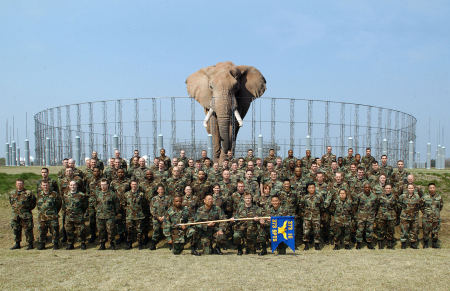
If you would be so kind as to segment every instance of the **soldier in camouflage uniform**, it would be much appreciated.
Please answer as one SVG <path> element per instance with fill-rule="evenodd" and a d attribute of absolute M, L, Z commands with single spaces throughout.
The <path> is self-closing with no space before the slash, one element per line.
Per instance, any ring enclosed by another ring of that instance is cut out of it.
<path fill-rule="evenodd" d="M 182 207 L 187 209 L 190 213 L 192 215 L 194 215 L 196 212 L 199 206 L 198 196 L 193 195 L 193 191 L 191 186 L 187 185 L 189 186 L 186 186 L 184 191 L 185 195 L 182 198 Z"/>
<path fill-rule="evenodd" d="M 303 181 L 301 167 L 296 167 L 294 171 L 294 176 L 290 178 L 290 182 L 292 187 L 296 190 L 299 195 L 303 195 L 305 192 L 303 188 L 301 187 L 304 186 L 303 183 Z"/>
<path fill-rule="evenodd" d="M 275 196 L 271 196 L 271 203 L 263 212 L 263 217 L 284 216 L 288 216 L 287 209 L 281 206 L 281 202 L 278 195 L 273 195 Z M 264 221 L 264 227 L 261 227 L 261 237 L 264 240 L 261 242 L 262 250 L 258 255 L 267 255 L 267 244 L 269 240 L 270 234 L 270 224 L 272 220 L 268 219 Z M 278 245 L 276 250 L 279 255 L 283 255 L 286 254 L 287 245 L 283 242 Z"/>
<path fill-rule="evenodd" d="M 11 191 L 9 194 L 9 201 L 12 208 L 11 228 L 13 229 L 15 244 L 11 249 L 12 250 L 21 248 L 20 243 L 22 239 L 22 228 L 25 233 L 26 240 L 28 244 L 27 250 L 33 249 L 34 236 L 33 233 L 33 218 L 32 211 L 36 205 L 36 199 L 31 190 L 24 189 L 24 181 L 21 179 L 16 179 L 16 190 Z"/>
<path fill-rule="evenodd" d="M 191 184 L 193 180 L 193 176 L 189 173 L 185 171 L 184 163 L 180 161 L 179 163 L 178 161 L 178 166 L 180 173 L 180 178 L 184 179 L 186 182 L 186 186 Z"/>
<path fill-rule="evenodd" d="M 95 202 L 96 192 L 101 191 L 101 186 L 100 184 L 102 179 L 100 170 L 97 166 L 93 170 L 93 177 L 90 181 L 86 193 L 89 198 L 88 199 L 89 203 L 88 210 L 89 222 L 89 226 L 91 234 L 91 237 L 88 242 L 93 243 L 97 237 L 96 233 L 97 229 L 96 222 L 96 217 Z"/>
<path fill-rule="evenodd" d="M 386 183 L 386 178 L 385 174 L 381 174 L 378 179 L 378 184 L 377 182 L 373 188 L 374 193 L 379 197 L 384 193 L 385 189 L 384 190 Z"/>
<path fill-rule="evenodd" d="M 86 185 L 88 180 L 92 175 L 92 171 L 90 167 L 91 167 L 91 161 L 90 159 L 86 159 L 85 162 L 86 168 L 82 170 L 82 174 L 84 179 L 84 184 Z"/>
<path fill-rule="evenodd" d="M 165 171 L 165 165 L 164 161 L 160 160 L 158 166 L 158 170 L 154 172 L 154 176 L 159 180 L 161 181 L 159 182 L 165 183 L 166 181 L 169 177 L 169 173 L 166 169 Z"/>
<path fill-rule="evenodd" d="M 49 183 L 50 187 L 50 191 L 54 191 L 58 193 L 59 193 L 59 187 L 57 181 L 53 180 L 54 179 L 49 178 L 49 172 L 48 168 L 43 168 L 42 167 L 41 172 L 42 179 L 38 180 L 37 183 L 36 188 L 36 192 L 38 192 L 42 190 L 41 186 L 41 182 L 46 179 Z"/>
<path fill-rule="evenodd" d="M 101 191 L 96 192 L 95 200 L 95 204 L 99 241 L 101 245 L 98 250 L 105 250 L 105 244 L 108 238 L 110 242 L 110 249 L 115 251 L 115 238 L 117 230 L 116 221 L 122 217 L 119 211 L 120 203 L 118 198 L 115 192 L 109 189 L 109 185 L 107 179 L 101 179 Z"/>
<path fill-rule="evenodd" d="M 198 173 L 197 180 L 195 180 L 192 184 L 193 195 L 194 195 L 198 198 L 199 204 L 202 204 L 205 196 L 207 192 L 208 193 L 211 192 L 211 182 L 207 181 L 205 172 L 201 169 Z"/>
<path fill-rule="evenodd" d="M 208 181 L 212 184 L 216 183 L 222 180 L 222 174 L 219 168 L 219 164 L 220 163 L 216 162 L 212 165 L 214 166 L 208 171 Z"/>
<path fill-rule="evenodd" d="M 40 245 L 37 250 L 43 250 L 45 247 L 46 237 L 49 229 L 51 229 L 52 235 L 53 245 L 53 249 L 55 250 L 59 249 L 59 216 L 58 214 L 61 208 L 62 204 L 61 196 L 58 193 L 50 191 L 50 186 L 48 181 L 42 181 L 41 186 L 43 190 L 36 193 L 36 203 L 38 210 L 38 227 L 40 235 L 39 239 Z"/>
<path fill-rule="evenodd" d="M 62 200 L 62 215 L 65 215 L 65 226 L 67 233 L 68 240 L 68 244 L 66 250 L 74 250 L 75 235 L 80 243 L 81 241 L 81 250 L 86 250 L 86 243 L 85 245 L 86 238 L 84 218 L 84 213 L 88 210 L 89 202 L 89 197 L 82 192 L 78 191 L 77 187 L 77 183 L 74 181 L 70 181 L 69 184 L 70 191 L 64 194 Z"/>
<path fill-rule="evenodd" d="M 218 183 L 220 186 L 222 194 L 225 197 L 231 197 L 232 193 L 234 193 L 237 189 L 236 184 L 233 184 L 230 179 L 230 174 L 228 170 L 225 170 L 223 173 L 223 180 Z"/>
<path fill-rule="evenodd" d="M 287 166 L 282 173 L 282 176 L 283 180 L 286 179 L 291 179 L 294 175 L 295 177 L 295 163 L 292 159 L 291 161 L 289 161 Z"/>
<path fill-rule="evenodd" d="M 420 209 L 423 215 L 422 220 L 424 248 L 428 248 L 430 234 L 431 234 L 432 244 L 432 248 L 441 248 L 437 245 L 438 239 L 438 235 L 441 223 L 440 214 L 442 210 L 443 206 L 443 201 L 442 196 L 436 193 L 436 187 L 434 183 L 431 183 L 428 185 L 429 193 L 422 196 L 421 200 Z"/>
<path fill-rule="evenodd" d="M 238 211 L 239 207 L 243 205 L 243 196 L 245 192 L 245 186 L 243 181 L 239 181 L 237 184 L 237 191 L 232 194 L 229 200 L 229 204 L 230 204 L 229 208 L 231 209 L 232 215 L 230 216 L 234 216 L 237 211 Z"/>
<path fill-rule="evenodd" d="M 353 155 L 353 149 L 351 148 L 348 149 L 348 154 L 343 160 L 343 165 L 347 171 L 349 167 L 350 167 L 351 163 L 355 162 L 355 157 Z"/>
<path fill-rule="evenodd" d="M 116 223 L 117 231 L 119 235 L 119 238 L 116 243 L 118 245 L 125 241 L 127 236 L 126 231 L 126 212 L 124 207 L 126 199 L 124 194 L 130 190 L 130 180 L 125 177 L 125 169 L 121 168 L 117 170 L 117 178 L 111 182 L 111 190 L 113 190 L 119 200 L 119 209 L 120 217 Z"/>
<path fill-rule="evenodd" d="M 276 162 L 275 169 L 274 169 L 277 173 L 278 179 L 279 179 L 281 183 L 282 181 L 282 173 L 284 169 L 282 165 L 282 158 L 280 157 L 278 157 Z"/>
<path fill-rule="evenodd" d="M 338 195 L 334 197 L 329 206 L 329 211 L 333 222 L 333 226 L 335 235 L 333 239 L 335 246 L 333 250 L 338 250 L 341 239 L 341 236 L 343 236 L 344 244 L 346 250 L 350 250 L 350 237 L 351 223 L 353 207 L 353 202 L 350 196 L 347 196 L 347 191 L 344 189 L 340 189 Z"/>
<path fill-rule="evenodd" d="M 274 149 L 270 149 L 269 152 L 269 156 L 265 158 L 264 157 L 263 163 L 263 167 L 266 168 L 267 168 L 267 164 L 271 162 L 271 163 L 275 164 L 276 162 L 276 158 L 275 154 Z"/>
<path fill-rule="evenodd" d="M 330 168 L 333 161 L 336 162 L 336 157 L 333 153 L 332 155 L 332 148 L 331 146 L 327 146 L 327 153 L 324 155 L 323 155 L 321 159 L 322 163 L 325 167 Z"/>
<path fill-rule="evenodd" d="M 245 180 L 243 180 L 245 187 L 245 191 L 248 192 L 252 194 L 252 199 L 256 201 L 259 198 L 260 194 L 260 186 L 257 181 L 253 180 L 253 173 L 251 170 L 247 170 L 245 176 L 246 176 Z"/>
<path fill-rule="evenodd" d="M 283 164 L 282 164 L 284 168 L 288 168 L 290 162 L 292 161 L 294 162 L 294 166 L 295 168 L 295 163 L 297 159 L 293 156 L 293 152 L 292 150 L 288 150 L 288 157 L 287 157 L 283 160 Z"/>
<path fill-rule="evenodd" d="M 124 208 L 126 213 L 126 226 L 128 234 L 127 239 L 127 245 L 126 250 L 132 249 L 132 245 L 133 237 L 135 230 L 137 233 L 137 239 L 139 246 L 139 250 L 143 250 L 143 221 L 145 217 L 143 212 L 144 208 L 145 201 L 145 197 L 143 192 L 139 191 L 138 186 L 138 180 L 132 180 L 130 184 L 130 191 L 126 192 L 124 196 L 125 200 L 124 199 L 122 208 Z"/>
<path fill-rule="evenodd" d="M 124 169 L 126 172 L 128 168 L 128 166 L 126 160 L 120 157 L 120 152 L 119 150 L 115 150 L 114 155 L 115 155 L 115 159 L 118 159 L 120 163 L 119 162 L 120 167 Z"/>
<path fill-rule="evenodd" d="M 371 155 L 371 150 L 370 148 L 366 148 L 366 154 L 361 160 L 361 164 L 362 162 L 365 166 L 367 172 L 368 171 L 370 166 L 377 160 L 372 156 Z"/>
<path fill-rule="evenodd" d="M 238 166 L 237 162 L 233 162 L 231 168 L 230 173 L 230 177 L 231 181 L 235 184 L 237 184 L 238 181 L 243 180 L 242 174 L 241 172 L 237 170 Z"/>
<path fill-rule="evenodd" d="M 198 224 L 197 226 L 199 238 L 200 239 L 204 254 L 212 254 L 213 250 L 216 255 L 222 255 L 220 248 L 226 241 L 226 237 L 224 233 L 226 230 L 226 223 L 222 222 L 218 223 L 211 222 L 207 224 Z M 195 222 L 200 222 L 218 220 L 223 220 L 227 218 L 224 213 L 220 207 L 213 205 L 213 199 L 212 195 L 208 193 L 204 200 L 204 205 L 198 209 L 194 219 Z M 212 246 L 215 244 L 215 247 Z"/>
<path fill-rule="evenodd" d="M 404 184 L 403 186 L 403 190 L 402 188 L 401 192 L 406 194 L 408 185 L 412 184 L 414 187 L 414 192 L 420 196 L 418 197 L 422 197 L 423 195 L 423 191 L 422 187 L 414 184 L 414 180 L 415 180 L 413 175 L 411 174 L 407 176 L 407 184 Z"/>
<path fill-rule="evenodd" d="M 283 182 L 283 187 L 281 191 L 279 191 L 278 195 L 281 201 L 281 205 L 285 208 L 287 209 L 288 213 L 289 216 L 293 216 L 297 217 L 299 213 L 298 209 L 299 203 L 299 199 L 301 198 L 295 190 L 291 185 L 289 179 L 285 179 Z"/>
<path fill-rule="evenodd" d="M 391 178 L 393 173 L 393 169 L 389 164 L 388 166 L 387 161 L 388 159 L 386 155 L 382 155 L 381 158 L 381 164 L 380 169 L 381 173 L 385 174 L 386 175 L 387 183 L 392 183 Z"/>
<path fill-rule="evenodd" d="M 96 151 L 93 151 L 92 154 L 92 158 L 96 160 L 97 164 L 98 168 L 99 166 L 100 171 L 103 171 L 104 169 L 104 164 L 102 160 L 98 158 L 98 155 Z"/>
<path fill-rule="evenodd" d="M 264 210 L 266 208 L 271 204 L 271 197 L 270 193 L 271 191 L 271 187 L 268 185 L 264 185 L 263 188 L 263 195 L 260 196 L 257 202 L 257 204 L 260 208 Z M 238 192 L 239 190 L 239 184 L 238 186 Z"/>
<path fill-rule="evenodd" d="M 245 240 L 246 244 L 246 254 L 256 254 L 256 242 L 263 242 L 263 238 L 261 236 L 260 225 L 264 223 L 264 219 L 260 219 L 262 216 L 262 209 L 252 203 L 252 194 L 246 191 L 243 196 L 244 200 L 244 205 L 238 208 L 231 221 L 234 222 L 233 228 L 234 228 L 233 240 L 238 249 L 237 255 L 243 255 L 242 247 Z M 236 221 L 233 219 L 239 219 L 242 218 L 253 218 L 253 220 L 240 221 Z"/>
<path fill-rule="evenodd" d="M 330 232 L 330 214 L 328 210 L 329 209 L 324 209 L 324 210 L 321 214 L 322 231 L 324 240 L 324 242 L 327 246 L 329 244 Z M 328 197 L 329 193 L 328 188 L 328 184 L 324 182 L 324 174 L 319 172 L 316 176 L 317 180 L 316 185 L 316 192 L 321 195 L 324 201 L 324 204 Z"/>
<path fill-rule="evenodd" d="M 392 190 L 392 184 L 386 184 L 383 192 L 379 196 L 379 209 L 377 215 L 377 225 L 378 233 L 377 231 L 378 245 L 379 249 L 383 248 L 382 244 L 384 239 L 386 238 L 388 242 L 388 249 L 394 249 L 393 243 L 394 239 L 394 232 L 397 207 L 398 200 L 397 196 L 393 195 Z"/>
<path fill-rule="evenodd" d="M 397 163 L 397 169 L 393 171 L 392 175 L 392 179 L 391 184 L 392 182 L 396 185 L 401 182 L 404 184 L 407 184 L 407 178 L 410 173 L 405 170 L 404 169 L 404 162 L 401 160 L 400 159 Z"/>
<path fill-rule="evenodd" d="M 168 208 L 171 206 L 173 197 L 167 194 L 165 188 L 163 184 L 159 184 L 157 190 L 158 195 L 152 198 L 150 206 L 150 211 L 153 217 L 152 221 L 153 223 L 153 231 L 152 240 L 150 244 L 149 250 L 156 250 L 156 245 L 163 237 L 162 230 L 162 224 L 164 220 L 164 216 Z"/>
<path fill-rule="evenodd" d="M 247 155 L 244 159 L 245 166 L 246 165 L 248 165 L 248 162 L 251 161 L 254 163 L 256 162 L 256 158 L 257 157 L 253 156 L 253 151 L 254 150 L 250 149 L 247 151 Z"/>
<path fill-rule="evenodd" d="M 402 244 L 401 248 L 405 249 L 408 238 L 410 240 L 410 248 L 417 249 L 415 242 L 417 241 L 419 224 L 418 222 L 419 218 L 420 198 L 418 194 L 414 193 L 414 185 L 410 184 L 408 186 L 408 193 L 403 193 L 399 198 L 398 203 L 401 210 L 400 220 L 401 230 L 401 237 L 400 239 Z"/>
<path fill-rule="evenodd" d="M 221 208 L 224 212 L 226 214 L 231 211 L 230 206 L 229 200 L 230 198 L 231 197 L 226 194 L 224 195 L 219 184 L 214 184 L 212 188 L 213 190 L 213 196 L 212 194 L 213 200 L 213 204 Z"/>
<path fill-rule="evenodd" d="M 314 231 L 314 235 L 315 249 L 320 250 L 319 243 L 320 245 L 320 233 L 321 213 L 324 208 L 324 201 L 322 196 L 316 192 L 316 188 L 314 183 L 308 183 L 306 187 L 308 192 L 301 199 L 299 204 L 299 208 L 304 211 L 303 222 L 303 239 L 305 246 L 304 251 L 309 249 L 310 234 L 312 228 Z"/>
<path fill-rule="evenodd" d="M 306 150 L 306 156 L 302 157 L 301 160 L 303 168 L 302 167 L 302 172 L 306 174 L 307 173 L 308 173 L 311 166 L 315 159 L 311 156 L 311 152 L 310 150 Z"/>
<path fill-rule="evenodd" d="M 164 162 L 165 166 L 165 170 L 168 170 L 171 166 L 171 162 L 170 158 L 165 155 L 165 149 L 161 149 L 160 151 L 160 155 L 159 160 Z"/>
<path fill-rule="evenodd" d="M 188 223 L 192 223 L 193 219 L 192 215 L 187 208 L 182 207 L 182 197 L 177 195 L 173 199 L 173 206 L 168 209 L 165 215 L 163 225 L 163 232 L 173 253 L 173 254 L 177 255 L 182 253 L 185 244 L 189 241 L 191 244 L 191 254 L 193 255 L 200 256 L 201 254 L 196 251 L 196 246 L 197 236 L 194 227 L 189 227 L 184 225 L 180 226 L 178 224 Z"/>
<path fill-rule="evenodd" d="M 371 184 L 371 186 L 374 186 L 378 181 L 380 174 L 381 176 L 381 171 L 379 170 L 379 166 L 377 161 L 376 161 L 372 163 L 372 167 L 370 170 L 367 175 L 367 179 Z"/>
<path fill-rule="evenodd" d="M 58 179 L 62 179 L 65 175 L 65 169 L 69 167 L 68 164 L 69 159 L 67 158 L 66 157 L 63 161 L 63 168 L 59 171 L 57 175 Z"/>
<path fill-rule="evenodd" d="M 350 178 L 348 181 L 350 185 L 350 189 L 349 193 L 352 199 L 352 200 L 356 200 L 357 194 L 358 194 L 363 191 L 363 185 L 368 181 L 365 177 L 364 172 L 364 168 L 362 167 L 358 167 L 357 172 L 357 177 L 355 178 Z M 356 218 L 357 210 L 358 209 L 353 209 L 355 210 L 352 213 L 353 217 L 351 223 L 352 223 L 351 234 L 351 239 L 353 243 L 356 243 L 357 220 Z"/>
<path fill-rule="evenodd" d="M 139 184 L 139 190 L 143 192 L 145 198 L 143 206 L 143 211 L 145 217 L 143 221 L 143 245 L 147 245 L 149 240 L 148 236 L 149 232 L 152 228 L 152 224 L 150 223 L 151 219 L 150 206 L 151 199 L 157 195 L 157 186 L 159 182 L 158 180 L 154 179 L 153 172 L 154 171 L 148 170 L 146 172 L 146 179 Z"/>
<path fill-rule="evenodd" d="M 82 179 L 84 179 L 83 172 L 77 168 L 75 166 L 75 160 L 73 159 L 69 159 L 68 164 L 69 167 L 73 169 L 74 175 L 80 177 Z"/>
<path fill-rule="evenodd" d="M 365 230 L 367 246 L 370 249 L 375 249 L 372 245 L 373 234 L 375 219 L 378 210 L 379 204 L 379 200 L 376 194 L 371 191 L 371 186 L 369 182 L 364 183 L 364 192 L 358 194 L 355 203 L 357 209 L 357 231 L 356 238 L 357 242 L 356 249 L 361 249 L 361 243 L 363 239 L 363 234 Z"/>
<path fill-rule="evenodd" d="M 180 178 L 180 171 L 177 165 L 175 168 L 174 166 L 172 173 L 172 177 L 166 180 L 166 189 L 167 193 L 171 196 L 182 196 L 183 194 L 184 189 L 187 183 L 186 184 L 186 179 L 182 178 Z"/>
<path fill-rule="evenodd" d="M 227 154 L 227 158 L 230 164 L 231 164 L 235 162 L 237 163 L 237 159 L 233 157 L 233 152 L 230 150 L 228 150 Z"/>
<path fill-rule="evenodd" d="M 356 194 L 353 196 L 349 194 L 349 187 L 348 183 L 343 181 L 343 172 L 336 172 L 333 180 L 328 183 L 328 194 L 326 198 L 324 198 L 326 207 L 333 201 L 339 198 L 339 193 L 341 189 L 346 190 L 346 196 L 352 200 L 356 198 Z M 334 242 L 333 238 L 335 234 L 334 232 L 335 228 L 333 225 L 334 224 L 334 220 L 330 218 L 329 236 L 331 240 L 332 245 Z M 354 233 L 356 236 L 356 218 L 352 217 L 351 224 L 355 219 L 354 225 L 354 229 L 355 229 Z M 355 210 L 351 212 L 352 216 L 357 211 Z"/>
<path fill-rule="evenodd" d="M 131 173 L 130 177 L 136 179 L 140 182 L 143 182 L 145 179 L 146 171 L 149 170 L 145 165 L 145 159 L 143 158 L 139 158 L 138 163 L 139 161 L 139 167 L 137 167 L 133 168 Z"/>
<path fill-rule="evenodd" d="M 263 186 L 271 180 L 270 175 L 271 172 L 274 171 L 274 163 L 272 162 L 268 162 L 267 165 L 266 170 L 261 173 L 260 178 L 260 184 L 261 194 L 262 196 Z"/>
<path fill-rule="evenodd" d="M 270 181 L 269 181 L 264 185 L 269 185 L 271 188 L 271 196 L 272 196 L 279 193 L 283 187 L 283 183 L 282 182 L 278 180 L 278 175 L 276 171 L 272 171 L 270 174 Z"/>

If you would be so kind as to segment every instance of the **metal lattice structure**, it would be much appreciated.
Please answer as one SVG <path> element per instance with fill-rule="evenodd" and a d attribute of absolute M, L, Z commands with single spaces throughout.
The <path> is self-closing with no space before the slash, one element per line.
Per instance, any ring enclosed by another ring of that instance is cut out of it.
<path fill-rule="evenodd" d="M 187 97 L 155 97 L 153 98 L 127 99 L 82 103 L 46 109 L 35 114 L 35 155 L 37 164 L 44 164 L 45 142 L 46 137 L 51 137 L 51 163 L 60 165 L 64 157 L 72 157 L 73 138 L 77 135 L 82 139 L 82 147 L 80 151 L 86 157 L 96 150 L 102 159 L 108 158 L 112 150 L 112 135 L 117 134 L 119 138 L 119 148 L 123 157 L 128 158 L 132 156 L 135 149 L 140 149 L 142 156 L 157 157 L 157 135 L 163 134 L 164 147 L 169 156 L 178 155 L 181 148 L 185 149 L 187 157 L 199 157 L 201 150 L 205 150 L 207 133 L 203 126 L 204 110 L 194 99 Z M 239 129 L 237 140 L 233 142 L 234 153 L 236 157 L 245 156 L 248 149 L 253 148 L 256 154 L 256 136 L 261 133 L 265 141 L 263 153 L 267 152 L 269 148 L 274 148 L 278 156 L 285 157 L 289 148 L 300 156 L 305 154 L 300 150 L 305 148 L 306 136 L 310 135 L 313 156 L 321 157 L 328 145 L 332 146 L 334 154 L 345 157 L 348 137 L 353 136 L 355 153 L 364 154 L 364 149 L 373 145 L 372 152 L 379 160 L 381 153 L 381 140 L 388 139 L 388 161 L 393 166 L 398 159 L 407 159 L 408 142 L 416 140 L 415 127 L 417 119 L 406 113 L 391 109 L 350 103 L 290 98 L 274 98 L 262 97 L 253 100 L 251 111 L 243 118 L 244 126 Z M 378 109 L 378 118 L 376 124 L 372 124 L 371 115 L 372 107 Z M 108 114 L 108 105 L 118 109 L 118 116 Z M 211 133 L 214 138 L 217 128 L 211 126 Z M 218 141 L 213 138 L 213 148 Z M 214 113 L 210 120 L 217 120 Z M 261 108 L 260 112 L 256 111 L 257 105 Z M 346 107 L 351 108 L 349 112 L 345 112 Z M 256 132 L 258 121 L 260 131 Z M 231 124 L 236 121 L 232 117 Z M 315 114 L 312 107 L 316 108 Z"/>

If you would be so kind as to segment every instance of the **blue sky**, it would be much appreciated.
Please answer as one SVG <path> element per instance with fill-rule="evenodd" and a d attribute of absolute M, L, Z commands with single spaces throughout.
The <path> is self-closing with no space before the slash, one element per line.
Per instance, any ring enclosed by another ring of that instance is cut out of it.
<path fill-rule="evenodd" d="M 417 119 L 418 150 L 424 154 L 428 140 L 429 117 L 431 121 L 432 156 L 436 146 L 439 121 L 450 129 L 449 104 L 450 82 L 450 4 L 444 1 L 96 1 L 22 1 L 2 1 L 0 8 L 0 94 L 3 107 L 2 122 L 11 121 L 14 114 L 22 145 L 25 129 L 25 112 L 28 112 L 29 135 L 34 131 L 33 115 L 46 108 L 80 102 L 161 96 L 187 96 L 185 81 L 190 74 L 203 67 L 229 60 L 235 63 L 255 66 L 262 72 L 267 81 L 266 97 L 290 97 L 352 102 L 391 108 L 413 114 Z M 0 143 L 5 144 L 5 125 L 0 131 Z M 445 134 L 444 146 L 450 136 Z"/>

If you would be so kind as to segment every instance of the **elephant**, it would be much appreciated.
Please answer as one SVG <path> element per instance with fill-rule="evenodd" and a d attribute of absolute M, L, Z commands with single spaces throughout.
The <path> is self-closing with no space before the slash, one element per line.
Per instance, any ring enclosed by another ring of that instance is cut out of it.
<path fill-rule="evenodd" d="M 236 139 L 239 128 L 243 126 L 243 120 L 253 100 L 263 95 L 266 89 L 266 80 L 259 70 L 254 67 L 241 65 L 235 66 L 231 61 L 220 62 L 213 66 L 203 68 L 189 76 L 186 81 L 187 90 L 188 94 L 203 106 L 206 116 L 203 124 L 206 128 L 208 133 L 213 135 L 214 142 L 213 155 L 212 159 L 221 163 L 229 150 L 234 151 L 233 145 L 231 141 Z M 235 121 L 235 131 L 233 137 L 232 122 L 233 118 Z"/>

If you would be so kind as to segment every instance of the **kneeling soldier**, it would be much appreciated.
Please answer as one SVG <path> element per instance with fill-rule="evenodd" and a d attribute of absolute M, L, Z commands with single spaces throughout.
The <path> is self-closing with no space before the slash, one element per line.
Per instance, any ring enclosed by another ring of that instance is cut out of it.
<path fill-rule="evenodd" d="M 56 250 L 60 247 L 58 246 L 59 242 L 59 216 L 58 214 L 61 208 L 62 204 L 61 198 L 58 193 L 50 191 L 50 187 L 49 182 L 45 180 L 41 182 L 42 191 L 39 191 L 36 195 L 36 201 L 38 209 L 38 215 L 40 238 L 39 237 L 40 245 L 37 250 L 42 250 L 45 248 L 46 236 L 49 229 L 51 230 L 53 243 L 54 244 L 53 249 Z"/>
<path fill-rule="evenodd" d="M 143 240 L 142 235 L 143 225 L 143 221 L 145 217 L 143 211 L 143 206 L 145 202 L 145 198 L 143 193 L 138 191 L 138 180 L 132 180 L 130 186 L 131 186 L 131 190 L 125 193 L 123 209 L 124 208 L 126 212 L 126 226 L 128 234 L 127 241 L 127 247 L 124 249 L 128 250 L 132 248 L 132 243 L 133 239 L 134 231 L 137 231 L 137 238 L 139 246 L 139 250 L 143 250 Z"/>
<path fill-rule="evenodd" d="M 68 244 L 65 250 L 70 250 L 74 249 L 75 232 L 76 232 L 77 238 L 81 243 L 81 249 L 84 250 L 86 249 L 85 241 L 86 241 L 85 225 L 84 220 L 84 215 L 87 210 L 89 205 L 88 196 L 81 192 L 77 191 L 77 182 L 73 180 L 69 182 L 69 191 L 64 193 L 62 201 L 62 215 L 65 215 L 65 227 L 67 234 L 68 240 Z"/>
<path fill-rule="evenodd" d="M 110 242 L 110 249 L 115 251 L 115 237 L 117 230 L 116 220 L 120 218 L 119 209 L 119 200 L 116 195 L 113 191 L 109 190 L 109 185 L 107 179 L 102 179 L 101 184 L 101 191 L 96 192 L 96 200 L 95 205 L 96 211 L 97 225 L 99 236 L 99 241 L 101 244 L 98 250 L 105 250 L 105 243 L 109 238 Z"/>
<path fill-rule="evenodd" d="M 164 218 L 163 227 L 163 232 L 167 239 L 168 243 L 171 247 L 173 254 L 181 254 L 184 248 L 184 246 L 189 240 L 191 243 L 191 255 L 201 256 L 196 250 L 196 236 L 195 229 L 184 225 L 178 227 L 178 224 L 193 222 L 192 215 L 187 207 L 182 207 L 182 197 L 177 195 L 173 199 L 173 206 L 168 209 Z"/>

